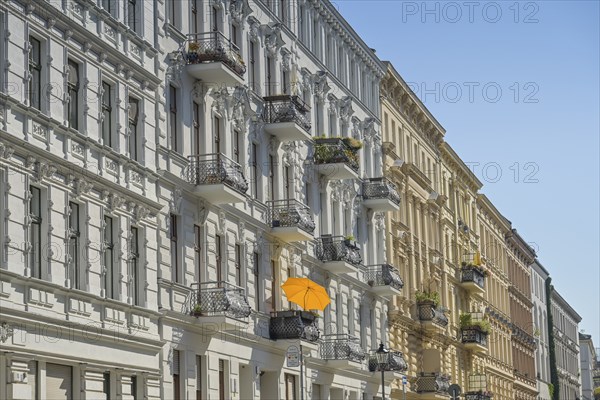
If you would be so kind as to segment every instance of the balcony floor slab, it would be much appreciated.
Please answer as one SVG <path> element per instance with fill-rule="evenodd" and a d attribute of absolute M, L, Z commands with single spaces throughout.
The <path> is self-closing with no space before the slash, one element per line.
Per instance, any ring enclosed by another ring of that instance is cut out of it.
<path fill-rule="evenodd" d="M 314 236 L 304 230 L 297 227 L 272 227 L 271 234 L 277 238 L 287 243 L 295 242 L 310 241 L 314 239 Z"/>
<path fill-rule="evenodd" d="M 301 126 L 294 122 L 279 122 L 277 123 L 269 123 L 265 124 L 264 128 L 265 132 L 278 138 L 281 142 L 294 141 L 300 141 L 311 140 L 312 138 L 311 134 L 301 127 Z"/>
<path fill-rule="evenodd" d="M 397 211 L 400 209 L 400 205 L 394 202 L 387 198 L 382 198 L 378 199 L 367 199 L 362 202 L 366 207 L 371 209 L 375 211 Z"/>
<path fill-rule="evenodd" d="M 238 75 L 221 62 L 215 60 L 215 62 L 191 64 L 187 65 L 187 70 L 190 75 L 206 84 L 210 86 L 214 85 L 218 87 L 223 86 L 230 86 L 243 85 L 244 81 L 243 77 Z"/>
<path fill-rule="evenodd" d="M 322 263 L 324 269 L 330 272 L 337 274 L 345 274 L 356 273 L 359 268 L 352 264 L 345 261 L 330 261 Z"/>
<path fill-rule="evenodd" d="M 330 163 L 326 164 L 316 164 L 315 167 L 318 172 L 323 175 L 328 179 L 331 180 L 354 179 L 358 179 L 358 173 L 347 165 L 346 163 Z"/>
<path fill-rule="evenodd" d="M 227 185 L 220 183 L 222 184 L 207 184 L 197 185 L 195 191 L 196 194 L 211 203 L 216 204 L 236 203 L 245 202 L 246 198 L 243 194 L 233 189 Z"/>

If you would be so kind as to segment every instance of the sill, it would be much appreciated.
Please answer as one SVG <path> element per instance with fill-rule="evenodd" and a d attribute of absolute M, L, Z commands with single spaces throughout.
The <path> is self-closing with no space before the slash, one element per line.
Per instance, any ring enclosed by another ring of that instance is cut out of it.
<path fill-rule="evenodd" d="M 187 39 L 186 35 L 177 27 L 169 22 L 164 23 L 164 29 L 167 36 L 172 36 L 179 40 L 183 42 Z"/>

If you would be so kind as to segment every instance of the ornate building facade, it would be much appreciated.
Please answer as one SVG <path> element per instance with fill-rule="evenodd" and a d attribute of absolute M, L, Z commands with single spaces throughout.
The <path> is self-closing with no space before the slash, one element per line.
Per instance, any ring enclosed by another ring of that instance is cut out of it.
<path fill-rule="evenodd" d="M 531 289 L 533 305 L 534 336 L 537 342 L 536 357 L 536 374 L 538 395 L 537 400 L 551 400 L 551 397 L 549 388 L 551 383 L 550 362 L 549 335 L 547 310 L 548 310 L 546 286 L 546 282 L 549 277 L 549 273 L 541 264 L 537 259 L 531 266 Z"/>

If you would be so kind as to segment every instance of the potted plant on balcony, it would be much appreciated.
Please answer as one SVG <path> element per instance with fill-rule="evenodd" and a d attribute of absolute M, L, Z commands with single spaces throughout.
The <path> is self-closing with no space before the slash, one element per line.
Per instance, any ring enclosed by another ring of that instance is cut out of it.
<path fill-rule="evenodd" d="M 434 291 L 427 290 L 425 291 L 416 291 L 415 295 L 416 303 L 419 305 L 431 305 L 437 308 L 440 303 L 440 296 L 438 292 Z"/>
<path fill-rule="evenodd" d="M 200 47 L 199 43 L 195 41 L 190 41 L 188 47 L 188 52 L 187 56 L 188 60 L 188 63 L 194 64 L 198 62 L 198 51 Z"/>
<path fill-rule="evenodd" d="M 359 150 L 363 147 L 363 143 L 359 140 L 351 137 L 344 137 L 343 140 L 344 144 L 348 147 L 354 151 L 358 151 Z"/>
<path fill-rule="evenodd" d="M 203 311 L 200 303 L 199 303 L 195 305 L 192 310 L 191 313 L 192 316 L 198 317 L 202 315 Z"/>
<path fill-rule="evenodd" d="M 489 333 L 491 326 L 490 322 L 486 319 L 479 320 L 473 321 L 471 313 L 461 313 L 459 317 L 459 323 L 461 329 L 476 329 L 483 333 Z"/>

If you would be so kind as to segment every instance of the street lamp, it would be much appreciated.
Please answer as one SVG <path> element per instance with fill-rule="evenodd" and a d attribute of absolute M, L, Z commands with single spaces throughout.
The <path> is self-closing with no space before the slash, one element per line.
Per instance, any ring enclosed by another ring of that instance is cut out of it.
<path fill-rule="evenodd" d="M 378 366 L 381 372 L 382 397 L 382 400 L 385 400 L 385 392 L 384 373 L 387 367 L 389 360 L 389 350 L 385 348 L 383 343 L 380 343 L 378 350 L 375 352 L 377 360 Z"/>

